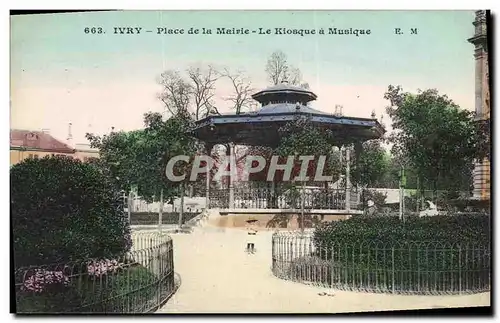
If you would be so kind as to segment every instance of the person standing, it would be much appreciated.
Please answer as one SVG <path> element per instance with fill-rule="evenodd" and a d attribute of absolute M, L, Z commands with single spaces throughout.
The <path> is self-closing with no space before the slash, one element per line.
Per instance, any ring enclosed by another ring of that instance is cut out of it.
<path fill-rule="evenodd" d="M 375 204 L 372 200 L 368 200 L 367 203 L 367 207 L 364 212 L 365 216 L 372 217 L 378 216 L 377 215 L 377 208 Z"/>
<path fill-rule="evenodd" d="M 246 221 L 247 223 L 247 247 L 246 249 L 248 253 L 254 254 L 256 249 L 255 248 L 255 244 L 256 236 L 258 231 L 257 229 L 257 225 L 258 221 L 254 219 L 250 219 Z"/>

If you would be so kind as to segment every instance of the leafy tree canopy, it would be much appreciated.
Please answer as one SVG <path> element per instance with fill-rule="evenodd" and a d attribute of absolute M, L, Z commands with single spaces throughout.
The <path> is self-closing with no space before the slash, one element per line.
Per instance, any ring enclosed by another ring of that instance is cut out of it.
<path fill-rule="evenodd" d="M 391 156 L 386 152 L 385 148 L 381 146 L 380 140 L 371 140 L 363 143 L 361 151 L 358 158 L 353 160 L 351 167 L 351 180 L 354 184 L 358 184 L 364 186 L 376 187 L 384 176 L 388 173 L 391 160 Z"/>
<path fill-rule="evenodd" d="M 477 124 L 474 119 L 474 112 L 462 109 L 445 95 L 440 95 L 437 90 L 430 90 L 420 91 L 416 94 L 404 92 L 400 86 L 395 87 L 390 85 L 384 97 L 390 101 L 391 105 L 387 108 L 387 112 L 391 118 L 394 131 L 389 138 L 394 145 L 392 151 L 403 163 L 414 168 L 422 180 L 433 185 L 436 190 L 438 183 L 445 183 L 450 184 L 450 179 L 470 168 L 474 159 L 484 156 L 481 146 L 482 135 Z"/>
<path fill-rule="evenodd" d="M 128 191 L 132 185 L 138 185 L 140 195 L 148 201 L 157 200 L 162 192 L 166 199 L 177 195 L 180 182 L 170 182 L 165 175 L 166 165 L 171 158 L 178 155 L 194 156 L 195 152 L 199 149 L 199 143 L 187 133 L 191 123 L 191 116 L 187 113 L 180 112 L 165 121 L 161 113 L 145 113 L 144 119 L 145 129 L 126 132 L 115 132 L 101 137 L 91 134 L 86 134 L 93 147 L 98 148 L 100 152 L 101 164 L 112 176 L 122 190 Z M 190 164 L 177 163 L 174 171 L 177 175 L 187 170 Z"/>

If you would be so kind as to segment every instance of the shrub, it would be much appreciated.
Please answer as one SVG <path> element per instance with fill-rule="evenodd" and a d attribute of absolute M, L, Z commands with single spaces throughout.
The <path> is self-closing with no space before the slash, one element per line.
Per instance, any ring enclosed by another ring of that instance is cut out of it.
<path fill-rule="evenodd" d="M 123 203 L 120 193 L 113 185 L 109 178 L 95 166 L 67 157 L 46 157 L 42 159 L 28 159 L 12 167 L 10 171 L 11 191 L 11 213 L 13 232 L 15 267 L 75 261 L 79 259 L 100 258 L 110 258 L 129 250 L 131 245 L 130 229 L 125 217 Z"/>
<path fill-rule="evenodd" d="M 315 231 L 314 238 L 316 244 L 323 245 L 369 242 L 377 242 L 387 244 L 410 242 L 416 243 L 421 242 L 432 242 L 464 245 L 469 244 L 489 246 L 490 240 L 490 218 L 486 216 L 462 215 L 455 216 L 409 217 L 403 222 L 396 217 L 371 218 L 360 216 L 355 216 L 347 220 L 325 223 Z"/>
<path fill-rule="evenodd" d="M 408 218 L 404 223 L 396 217 L 378 218 L 354 217 L 348 220 L 322 224 L 315 232 L 312 241 L 316 250 L 312 255 L 327 262 L 323 274 L 324 284 L 342 284 L 354 287 L 364 286 L 366 288 L 417 291 L 431 290 L 441 292 L 464 290 L 484 290 L 489 288 L 490 262 L 490 222 L 488 216 L 456 215 L 419 218 Z M 301 272 L 293 267 L 293 272 Z"/>

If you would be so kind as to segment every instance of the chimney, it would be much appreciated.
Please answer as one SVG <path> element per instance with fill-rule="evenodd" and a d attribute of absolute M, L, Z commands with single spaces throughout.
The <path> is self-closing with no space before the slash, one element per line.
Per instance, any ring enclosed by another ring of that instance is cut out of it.
<path fill-rule="evenodd" d="M 67 144 L 70 146 L 72 146 L 72 138 L 73 140 L 72 133 L 72 125 L 71 121 L 68 125 L 68 131 Z"/>
<path fill-rule="evenodd" d="M 338 117 L 344 116 L 343 115 L 342 111 L 343 107 L 344 106 L 336 104 L 335 106 L 335 110 L 334 115 Z"/>

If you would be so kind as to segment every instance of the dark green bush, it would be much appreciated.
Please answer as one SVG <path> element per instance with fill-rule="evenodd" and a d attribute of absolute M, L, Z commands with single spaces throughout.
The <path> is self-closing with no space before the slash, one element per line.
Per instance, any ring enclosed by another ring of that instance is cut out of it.
<path fill-rule="evenodd" d="M 382 290 L 455 292 L 469 290 L 480 291 L 489 289 L 490 265 L 490 220 L 489 216 L 458 215 L 415 218 L 408 218 L 404 223 L 396 217 L 370 218 L 359 216 L 344 221 L 325 223 L 316 229 L 312 240 L 316 251 L 311 255 L 324 263 L 320 266 L 316 265 L 312 266 L 313 271 L 305 264 L 294 261 L 294 267 L 289 270 L 301 278 L 319 270 L 322 274 L 315 274 L 324 284 L 349 286 L 355 288 L 365 288 Z"/>
<path fill-rule="evenodd" d="M 314 238 L 316 245 L 346 244 L 376 242 L 380 244 L 389 244 L 411 242 L 415 243 L 424 242 L 435 242 L 453 244 L 490 246 L 490 220 L 489 216 L 458 215 L 456 216 L 410 217 L 403 222 L 397 217 L 372 218 L 361 216 L 355 216 L 347 220 L 325 223 L 315 230 Z"/>
<path fill-rule="evenodd" d="M 12 167 L 10 171 L 11 193 L 11 215 L 13 231 L 13 242 L 15 262 L 15 267 L 68 262 L 80 259 L 97 258 L 110 258 L 129 250 L 131 246 L 130 229 L 125 216 L 121 194 L 113 185 L 109 178 L 96 167 L 68 157 L 46 157 L 42 159 L 28 159 Z"/>

